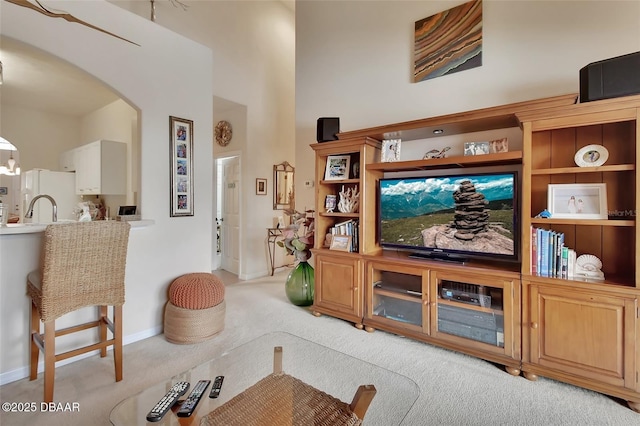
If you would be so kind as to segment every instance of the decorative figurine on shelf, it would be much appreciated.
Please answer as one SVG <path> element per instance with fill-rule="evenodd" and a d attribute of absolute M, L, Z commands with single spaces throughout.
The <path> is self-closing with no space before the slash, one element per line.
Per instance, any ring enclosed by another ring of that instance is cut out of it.
<path fill-rule="evenodd" d="M 325 198 L 325 208 L 327 213 L 332 213 L 335 211 L 337 204 L 337 199 L 336 195 L 327 195 Z"/>
<path fill-rule="evenodd" d="M 357 185 L 352 188 L 345 189 L 343 184 L 341 192 L 339 193 L 340 199 L 338 203 L 338 210 L 343 213 L 353 213 L 358 212 L 359 204 L 359 196 L 360 194 L 357 189 Z"/>
<path fill-rule="evenodd" d="M 575 264 L 575 271 L 574 273 L 576 277 L 583 277 L 591 279 L 600 280 L 604 280 L 604 274 L 601 270 L 602 266 L 601 260 L 597 257 L 593 255 L 589 254 L 584 254 L 577 257 Z"/>
<path fill-rule="evenodd" d="M 546 209 L 545 209 L 539 213 L 534 217 L 536 218 L 549 218 L 553 215 Z"/>
<path fill-rule="evenodd" d="M 434 149 L 429 151 L 424 155 L 423 159 L 431 159 L 442 158 L 446 158 L 446 152 L 450 150 L 452 148 L 450 147 L 445 147 L 441 150 Z"/>

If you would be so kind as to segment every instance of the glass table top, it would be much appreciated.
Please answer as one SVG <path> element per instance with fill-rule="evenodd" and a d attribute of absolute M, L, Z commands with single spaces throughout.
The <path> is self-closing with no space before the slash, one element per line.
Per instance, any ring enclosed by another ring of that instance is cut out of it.
<path fill-rule="evenodd" d="M 288 333 L 275 332 L 264 335 L 235 348 L 217 358 L 194 367 L 189 370 L 162 381 L 151 387 L 122 401 L 114 407 L 110 414 L 110 420 L 113 425 L 172 425 L 199 424 L 202 417 L 273 372 L 273 361 L 274 347 L 283 346 L 283 372 L 296 378 L 347 403 L 351 402 L 359 385 L 374 384 L 377 392 L 365 416 L 365 424 L 385 426 L 399 425 L 415 402 L 419 393 L 419 388 L 410 378 Z M 214 380 L 216 376 L 225 376 L 219 398 L 213 399 L 208 398 L 211 384 L 190 418 L 180 418 L 170 410 L 160 422 L 148 423 L 145 416 L 177 381 L 188 381 L 192 385 L 181 399 L 186 399 L 199 380 Z"/>

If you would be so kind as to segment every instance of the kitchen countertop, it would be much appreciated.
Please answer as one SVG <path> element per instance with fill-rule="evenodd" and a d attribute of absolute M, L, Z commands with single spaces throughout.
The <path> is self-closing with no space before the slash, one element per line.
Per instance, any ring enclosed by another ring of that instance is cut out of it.
<path fill-rule="evenodd" d="M 19 223 L 17 224 L 8 224 L 5 226 L 0 227 L 0 235 L 6 235 L 25 234 L 43 232 L 49 223 Z M 153 220 L 140 220 L 138 221 L 129 221 L 132 228 L 139 228 L 153 225 L 156 222 Z M 71 223 L 67 221 L 62 221 L 60 222 L 55 222 L 58 224 L 67 223 Z"/>

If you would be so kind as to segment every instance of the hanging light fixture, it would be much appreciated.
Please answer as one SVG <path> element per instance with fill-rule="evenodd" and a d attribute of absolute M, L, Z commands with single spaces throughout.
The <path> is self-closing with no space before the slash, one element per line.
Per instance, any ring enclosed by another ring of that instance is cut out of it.
<path fill-rule="evenodd" d="M 15 175 L 20 175 L 20 166 L 17 162 L 13 155 L 13 151 L 17 151 L 17 148 L 7 140 L 1 137 L 0 138 L 0 151 L 6 150 L 10 152 L 10 157 L 6 163 L 0 164 L 0 174 L 12 176 Z"/>
<path fill-rule="evenodd" d="M 11 151 L 10 156 L 7 163 L 8 164 L 9 174 L 14 175 L 20 175 L 20 170 L 21 170 L 20 166 L 13 157 L 13 151 Z"/>
<path fill-rule="evenodd" d="M 11 150 L 10 157 L 8 160 L 9 171 L 14 172 L 14 168 L 16 164 L 16 160 L 14 159 L 12 153 L 14 152 L 12 151 Z"/>

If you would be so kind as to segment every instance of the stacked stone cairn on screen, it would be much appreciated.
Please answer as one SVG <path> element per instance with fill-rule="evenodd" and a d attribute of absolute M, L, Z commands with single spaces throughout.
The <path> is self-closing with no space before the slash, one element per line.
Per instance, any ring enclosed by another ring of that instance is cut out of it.
<path fill-rule="evenodd" d="M 453 196 L 455 203 L 455 210 L 454 219 L 452 225 L 456 230 L 455 237 L 461 240 L 472 240 L 476 234 L 487 230 L 489 223 L 489 210 L 484 208 L 488 203 L 483 194 L 476 191 L 475 187 L 471 181 L 466 180 L 461 183 L 459 188 L 454 192 Z"/>

